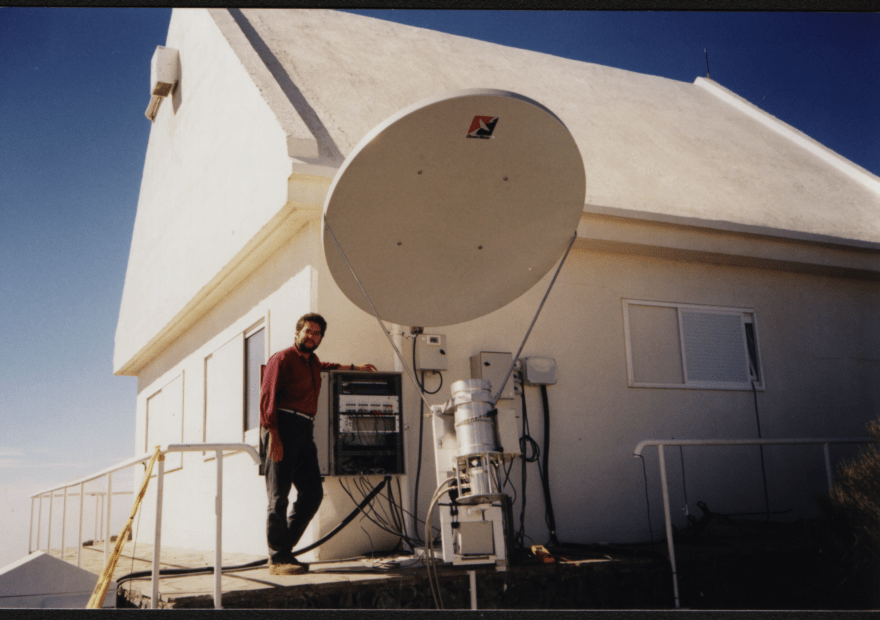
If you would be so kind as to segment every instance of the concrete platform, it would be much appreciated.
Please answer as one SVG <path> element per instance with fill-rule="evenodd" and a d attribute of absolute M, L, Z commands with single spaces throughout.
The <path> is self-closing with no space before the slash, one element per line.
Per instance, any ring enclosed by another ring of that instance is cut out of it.
<path fill-rule="evenodd" d="M 445 565 L 437 566 L 441 597 L 445 609 L 467 609 L 471 608 L 469 569 L 476 572 L 478 609 L 560 609 L 621 608 L 624 599 L 634 603 L 642 601 L 641 607 L 656 607 L 651 598 L 666 598 L 657 578 L 664 571 L 652 560 L 641 558 L 616 558 L 604 557 L 559 559 L 546 565 L 533 560 L 512 566 L 505 572 L 496 571 L 494 565 L 459 567 Z M 308 573 L 292 576 L 270 575 L 267 567 L 225 573 L 221 579 L 223 608 L 400 609 L 435 609 L 435 603 L 424 562 L 409 555 L 314 563 Z M 161 577 L 158 608 L 213 608 L 213 573 Z M 128 541 L 114 571 L 114 580 L 134 572 L 151 570 L 152 545 Z M 162 547 L 161 568 L 213 567 L 213 552 Z M 117 593 L 117 607 L 150 608 L 151 580 L 148 576 L 121 583 Z M 81 566 L 99 575 L 103 567 L 103 543 L 96 547 L 83 547 Z M 243 554 L 224 554 L 224 566 L 244 564 L 263 557 Z M 64 554 L 64 560 L 76 564 L 76 548 L 67 548 Z M 628 595 L 621 590 L 623 573 L 629 576 L 624 587 Z"/>
<path fill-rule="evenodd" d="M 821 524 L 813 522 L 776 523 L 716 517 L 677 535 L 676 552 L 682 609 L 851 610 L 877 609 L 876 578 L 868 576 L 856 583 L 842 582 L 839 567 L 830 556 Z M 491 564 L 475 567 L 478 609 L 529 610 L 672 610 L 674 604 L 666 544 L 658 541 L 654 544 L 553 547 L 554 563 L 542 564 L 534 558 L 514 557 L 508 571 L 498 573 Z M 352 559 L 313 564 L 310 573 L 293 576 L 271 576 L 266 567 L 223 574 L 223 608 L 302 609 L 436 609 L 425 565 L 409 556 Z M 159 608 L 214 608 L 212 572 L 198 575 L 161 577 Z M 471 609 L 468 567 L 441 565 L 437 570 L 444 609 Z M 114 572 L 114 580 L 134 572 L 151 570 L 152 546 L 128 541 Z M 162 547 L 161 568 L 213 567 L 213 552 Z M 117 607 L 150 607 L 150 576 L 120 584 L 115 601 Z M 82 567 L 99 575 L 103 566 L 103 545 L 82 548 Z M 224 567 L 264 559 L 254 555 L 225 553 Z M 76 548 L 65 549 L 64 560 L 76 564 Z"/>

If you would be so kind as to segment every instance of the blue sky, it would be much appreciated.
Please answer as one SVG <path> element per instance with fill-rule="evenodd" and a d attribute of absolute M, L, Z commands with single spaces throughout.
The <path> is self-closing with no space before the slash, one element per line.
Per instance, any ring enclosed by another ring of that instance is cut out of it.
<path fill-rule="evenodd" d="M 171 9 L 0 8 L 0 318 L 0 414 L 5 424 L 0 440 L 0 567 L 26 554 L 28 496 L 51 484 L 77 478 L 133 456 L 136 379 L 112 375 L 113 344 L 150 125 L 144 114 L 149 98 L 149 64 L 154 48 L 165 43 Z M 706 73 L 706 48 L 711 78 L 878 176 L 880 170 L 880 16 L 873 14 L 582 12 L 408 11 L 354 11 L 367 15 L 575 59 L 690 82 Z"/>

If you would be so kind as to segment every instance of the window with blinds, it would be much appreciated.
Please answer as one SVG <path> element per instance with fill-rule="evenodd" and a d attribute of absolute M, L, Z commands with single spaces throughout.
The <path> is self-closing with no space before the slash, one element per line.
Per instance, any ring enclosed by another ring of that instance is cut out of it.
<path fill-rule="evenodd" d="M 730 308 L 629 300 L 624 300 L 624 315 L 629 386 L 636 387 L 749 390 L 764 388 L 763 384 L 754 312 L 748 309 Z"/>

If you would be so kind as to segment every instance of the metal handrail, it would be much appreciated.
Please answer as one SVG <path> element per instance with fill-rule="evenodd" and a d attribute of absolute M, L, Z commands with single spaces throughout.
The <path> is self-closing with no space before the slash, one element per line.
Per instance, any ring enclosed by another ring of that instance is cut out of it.
<path fill-rule="evenodd" d="M 658 450 L 659 465 L 663 498 L 666 535 L 672 575 L 675 607 L 680 609 L 680 602 L 671 518 L 664 452 L 664 446 L 732 446 L 755 445 L 784 445 L 823 444 L 827 479 L 829 490 L 833 487 L 833 481 L 830 457 L 829 444 L 840 444 L 871 443 L 876 440 L 869 438 L 782 438 L 780 439 L 714 439 L 680 440 L 673 439 L 663 440 L 645 440 L 638 443 L 634 451 L 634 457 L 641 458 L 643 449 L 650 446 L 656 446 Z"/>
<path fill-rule="evenodd" d="M 260 464 L 260 457 L 254 447 L 244 443 L 199 443 L 197 444 L 167 444 L 159 447 L 161 456 L 171 452 L 215 452 L 216 470 L 216 483 L 215 512 L 216 518 L 214 580 L 214 596 L 215 608 L 222 608 L 221 596 L 222 520 L 222 457 L 224 452 L 244 452 L 250 455 L 256 464 Z M 63 490 L 65 499 L 62 521 L 62 560 L 64 545 L 64 533 L 66 529 L 66 507 L 67 489 L 79 485 L 81 498 L 85 496 L 83 484 L 107 475 L 107 491 L 87 494 L 107 495 L 106 510 L 106 533 L 104 543 L 104 562 L 106 566 L 109 553 L 111 502 L 112 490 L 112 475 L 117 471 L 149 461 L 153 456 L 152 452 L 125 461 L 84 477 L 52 487 L 31 496 L 31 532 L 29 536 L 29 554 L 32 536 L 33 520 L 33 499 L 40 497 L 38 516 L 38 549 L 42 518 L 42 497 L 49 493 L 50 501 L 49 529 L 51 534 L 51 505 L 56 491 Z M 158 580 L 161 537 L 162 506 L 164 479 L 164 458 L 158 459 L 155 528 L 152 565 L 151 608 L 158 608 Z M 77 547 L 77 566 L 80 566 L 80 553 L 82 545 L 82 508 L 84 503 L 80 500 L 79 539 Z"/>
<path fill-rule="evenodd" d="M 77 566 L 81 566 L 82 530 L 82 513 L 84 506 L 84 496 L 91 496 L 95 498 L 94 538 L 92 542 L 95 543 L 106 538 L 103 534 L 105 512 L 103 508 L 106 491 L 87 491 L 82 494 L 83 498 L 80 502 L 79 529 L 79 538 L 77 548 Z M 40 500 L 37 534 L 37 543 L 36 550 L 40 550 L 41 521 L 42 517 L 42 500 L 45 495 L 49 494 L 50 505 L 46 546 L 47 552 L 51 550 L 52 516 L 52 500 L 60 495 L 55 491 L 44 491 L 31 496 L 31 516 L 29 524 L 28 553 L 35 551 L 31 545 L 33 541 L 33 505 L 35 498 Z M 61 552 L 61 559 L 63 559 L 63 551 L 66 547 L 66 515 L 67 506 L 66 501 L 67 497 L 77 497 L 81 493 L 67 493 L 67 488 L 64 488 L 64 493 L 60 496 L 64 498 L 62 513 Z M 134 491 L 114 491 L 112 495 L 131 495 Z"/>

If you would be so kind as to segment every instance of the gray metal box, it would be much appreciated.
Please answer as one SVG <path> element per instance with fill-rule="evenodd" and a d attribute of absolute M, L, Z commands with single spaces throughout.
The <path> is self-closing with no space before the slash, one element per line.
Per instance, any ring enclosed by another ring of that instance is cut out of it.
<path fill-rule="evenodd" d="M 490 555 L 495 553 L 493 523 L 490 521 L 473 521 L 461 520 L 456 531 L 456 545 L 458 549 L 458 553 L 462 555 Z"/>
<path fill-rule="evenodd" d="M 415 344 L 415 370 L 447 370 L 446 339 L 445 335 L 435 334 L 420 334 L 416 337 Z"/>
<path fill-rule="evenodd" d="M 470 358 L 471 368 L 471 378 L 489 380 L 491 385 L 491 392 L 493 396 L 497 393 L 500 385 L 509 369 L 513 359 L 511 353 L 482 351 Z M 508 379 L 499 398 L 504 399 L 513 399 L 515 395 L 512 381 Z"/>

